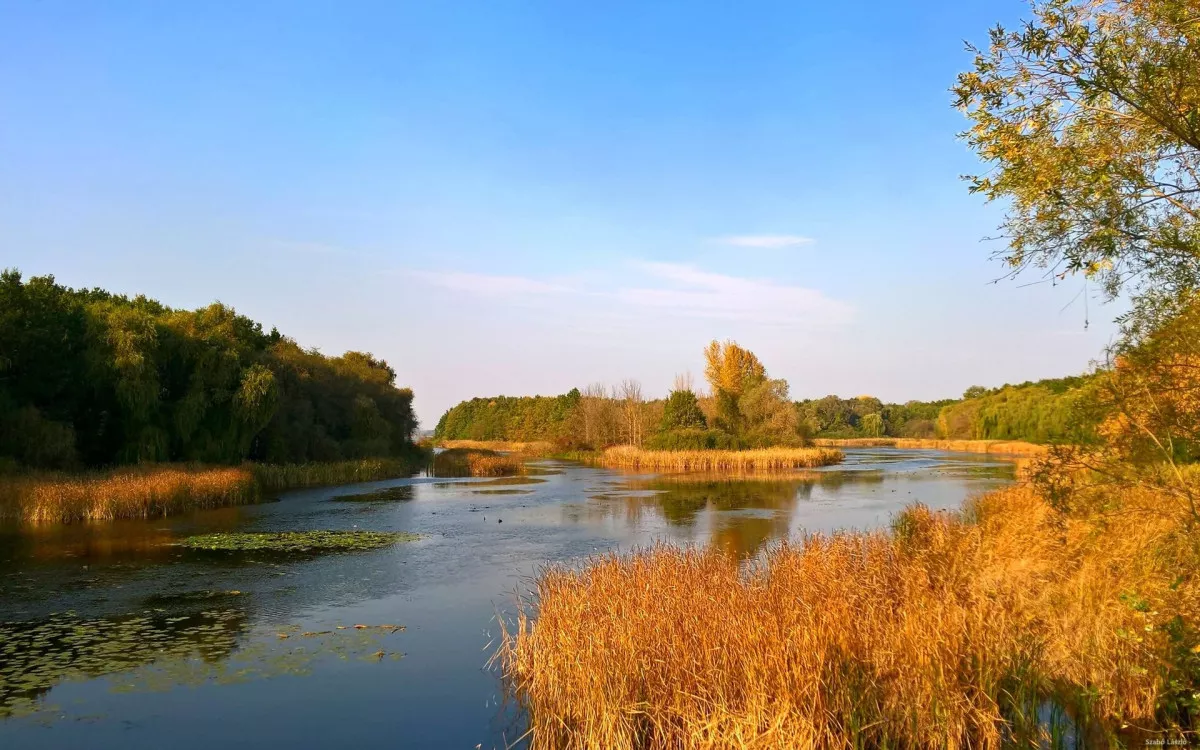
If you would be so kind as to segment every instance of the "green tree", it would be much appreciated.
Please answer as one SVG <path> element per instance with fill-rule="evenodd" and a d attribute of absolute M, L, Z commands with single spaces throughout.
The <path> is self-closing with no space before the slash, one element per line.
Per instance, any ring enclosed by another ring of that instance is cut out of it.
<path fill-rule="evenodd" d="M 693 428 L 703 429 L 707 426 L 707 422 L 694 392 L 690 390 L 674 390 L 669 395 L 664 404 L 663 415 L 660 425 L 660 431 L 668 431 Z"/>
<path fill-rule="evenodd" d="M 238 462 L 247 459 L 291 462 L 396 454 L 410 450 L 414 423 L 411 391 L 395 387 L 395 372 L 386 362 L 356 351 L 334 358 L 303 350 L 275 331 L 264 335 L 261 325 L 218 303 L 195 311 L 175 310 L 141 296 L 132 299 L 96 289 L 75 291 L 57 284 L 52 277 L 23 278 L 14 270 L 0 275 L 0 458 L 35 467 L 64 469 L 146 461 Z"/>
<path fill-rule="evenodd" d="M 749 388 L 741 397 L 738 404 L 742 417 L 743 432 L 751 443 L 762 446 L 795 443 L 799 438 L 797 413 L 788 397 L 789 390 L 787 381 L 782 379 L 767 379 Z"/>
<path fill-rule="evenodd" d="M 869 437 L 881 437 L 884 433 L 884 419 L 881 413 L 876 412 L 865 415 L 861 420 L 861 426 L 863 434 Z"/>
<path fill-rule="evenodd" d="M 1009 246 L 998 254 L 1015 274 L 1030 266 L 1042 267 L 1058 278 L 1080 273 L 1101 283 L 1111 296 L 1132 280 L 1134 292 L 1152 289 L 1171 291 L 1196 287 L 1200 276 L 1200 18 L 1194 0 L 1034 0 L 1034 19 L 1016 30 L 994 29 L 987 49 L 976 49 L 973 69 L 960 75 L 955 89 L 958 105 L 973 123 L 963 138 L 992 169 L 970 179 L 972 190 L 1010 206 L 1003 228 Z"/>

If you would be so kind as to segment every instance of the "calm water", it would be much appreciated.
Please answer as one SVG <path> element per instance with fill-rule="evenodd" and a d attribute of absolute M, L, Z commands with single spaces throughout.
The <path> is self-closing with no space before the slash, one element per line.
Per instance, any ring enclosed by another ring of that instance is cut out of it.
<path fill-rule="evenodd" d="M 678 543 L 716 543 L 741 556 L 752 556 L 773 542 L 805 531 L 880 527 L 905 505 L 917 500 L 935 508 L 957 508 L 965 497 L 1012 481 L 1013 464 L 988 456 L 881 448 L 848 451 L 845 464 L 785 480 L 723 482 L 635 476 L 553 462 L 536 464 L 547 473 L 516 480 L 437 480 L 418 478 L 286 493 L 280 502 L 200 513 L 176 519 L 42 530 L 0 529 L 0 748 L 40 748 L 385 747 L 503 747 L 522 733 L 520 716 L 502 701 L 497 675 L 486 667 L 497 616 L 540 565 L 666 540 Z M 184 552 L 169 543 L 180 536 L 211 531 L 266 531 L 352 528 L 421 533 L 424 539 L 378 551 L 305 558 Z M 409 487 L 380 502 L 338 502 L 334 496 L 398 486 Z"/>

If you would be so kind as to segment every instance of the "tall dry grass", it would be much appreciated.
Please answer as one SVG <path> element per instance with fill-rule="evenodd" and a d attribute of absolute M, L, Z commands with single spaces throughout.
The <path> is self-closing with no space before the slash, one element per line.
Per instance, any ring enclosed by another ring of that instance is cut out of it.
<path fill-rule="evenodd" d="M 433 462 L 433 474 L 439 477 L 493 477 L 506 476 L 524 473 L 525 469 L 524 462 L 520 455 L 499 453 L 490 450 L 455 448 L 442 451 L 435 455 Z"/>
<path fill-rule="evenodd" d="M 843 458 L 841 451 L 825 448 L 775 448 L 748 450 L 710 450 L 666 451 L 645 450 L 629 446 L 620 446 L 607 449 L 598 456 L 598 464 L 613 468 L 674 472 L 700 472 L 718 474 L 780 471 L 829 465 L 839 463 Z"/>
<path fill-rule="evenodd" d="M 410 475 L 418 469 L 424 458 L 415 454 L 400 458 L 364 459 L 325 463 L 279 465 L 247 463 L 239 467 L 216 467 L 197 465 L 147 465 L 80 474 L 20 474 L 0 475 L 0 518 L 12 518 L 28 523 L 65 523 L 159 517 L 197 510 L 257 502 L 263 492 L 274 492 L 294 488 L 353 483 Z"/>
<path fill-rule="evenodd" d="M 845 448 L 846 447 L 892 447 L 910 449 L 932 449 L 948 451 L 1030 456 L 1042 456 L 1049 452 L 1050 446 L 1018 441 L 996 440 L 948 440 L 913 438 L 889 438 L 813 439 L 812 444 L 816 446 Z"/>
<path fill-rule="evenodd" d="M 190 510 L 255 502 L 259 496 L 259 489 L 253 472 L 247 468 L 200 468 L 180 466 L 158 466 L 153 468 L 133 469 L 83 475 L 20 475 L 0 478 L 0 515 L 31 523 L 68 523 L 84 521 L 110 521 L 119 519 L 160 517 Z"/>
<path fill-rule="evenodd" d="M 543 456 L 551 454 L 554 450 L 554 445 L 546 441 L 533 441 L 527 442 L 511 441 L 445 440 L 440 442 L 438 446 L 448 449 L 468 449 L 512 453 L 518 453 L 528 456 Z"/>
<path fill-rule="evenodd" d="M 892 533 L 819 535 L 776 549 L 750 568 L 717 551 L 658 547 L 627 557 L 602 557 L 579 569 L 551 568 L 536 581 L 535 609 L 525 604 L 514 624 L 507 624 L 496 658 L 532 720 L 534 748 L 992 748 L 1050 741 L 1044 721 L 1047 698 L 1092 727 L 1082 746 L 1106 745 L 1128 727 L 1163 728 L 1185 716 L 1200 678 L 1196 625 L 1200 610 L 1198 539 L 1149 492 L 1103 499 L 1104 516 L 1067 518 L 1055 512 L 1027 485 L 986 495 L 958 518 L 914 507 L 899 518 Z M 1113 523 L 1113 503 L 1137 523 Z"/>
<path fill-rule="evenodd" d="M 398 458 L 369 458 L 332 462 L 297 464 L 248 464 L 257 480 L 264 489 L 278 491 L 289 489 L 346 484 L 409 476 L 419 471 L 426 457 L 415 455 Z"/>

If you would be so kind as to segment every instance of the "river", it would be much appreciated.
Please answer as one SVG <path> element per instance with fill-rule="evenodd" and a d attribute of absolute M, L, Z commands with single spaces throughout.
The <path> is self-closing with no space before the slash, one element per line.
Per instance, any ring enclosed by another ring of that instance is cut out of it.
<path fill-rule="evenodd" d="M 0 748 L 293 748 L 504 747 L 523 733 L 520 713 L 502 699 L 501 683 L 487 664 L 498 630 L 495 619 L 540 566 L 663 541 L 684 544 L 715 543 L 742 557 L 754 557 L 775 541 L 802 533 L 883 527 L 903 506 L 918 501 L 937 509 L 956 509 L 968 496 L 1009 483 L 1015 474 L 1012 462 L 994 456 L 872 447 L 847 450 L 844 464 L 783 479 L 743 481 L 699 481 L 632 475 L 553 461 L 535 462 L 528 478 L 452 480 L 423 477 L 284 493 L 278 502 L 216 510 L 160 520 L 43 528 L 0 527 Z M 171 545 L 182 536 L 218 531 L 353 529 L 418 532 L 423 538 L 375 551 L 315 556 L 198 552 Z M 385 500 L 348 502 L 333 498 L 395 487 Z"/>

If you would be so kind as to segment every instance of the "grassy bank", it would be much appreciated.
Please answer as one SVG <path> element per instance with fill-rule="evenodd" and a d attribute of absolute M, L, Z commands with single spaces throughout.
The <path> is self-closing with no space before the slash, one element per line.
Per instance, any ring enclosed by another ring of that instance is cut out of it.
<path fill-rule="evenodd" d="M 1119 733 L 1138 746 L 1161 730 L 1167 735 L 1194 720 L 1200 683 L 1200 590 L 1194 574 L 1200 564 L 1200 538 L 1158 493 L 1136 490 L 1092 497 L 1095 513 L 1061 514 L 1025 485 L 977 499 L 959 516 L 935 514 L 917 505 L 899 517 L 892 532 L 811 537 L 778 549 L 749 570 L 718 551 L 658 547 L 627 557 L 600 557 L 581 569 L 551 568 L 536 581 L 537 610 L 526 608 L 506 630 L 497 657 L 512 688 L 531 713 L 535 748 L 863 747 L 926 748 L 995 747 L 1053 741 L 1056 717 L 1071 715 L 1088 726 L 1087 746 L 1108 746 Z M 1108 523 L 1113 514 L 1138 523 Z"/>
<path fill-rule="evenodd" d="M 811 442 L 816 446 L 841 448 L 866 447 L 892 447 L 908 449 L 929 449 L 951 451 L 1010 455 L 1037 456 L 1046 454 L 1049 450 L 1049 446 L 1019 441 L 995 440 L 948 440 L 913 438 L 852 438 L 850 439 L 816 439 Z"/>
<path fill-rule="evenodd" d="M 145 465 L 83 474 L 37 473 L 0 476 L 0 518 L 13 518 L 28 523 L 63 523 L 161 517 L 197 510 L 257 502 L 264 494 L 294 488 L 354 483 L 410 475 L 421 467 L 423 459 L 415 453 L 411 457 L 290 465 L 246 464 L 236 467 L 217 467 L 193 465 Z"/>
<path fill-rule="evenodd" d="M 452 448 L 436 454 L 433 461 L 433 474 L 439 477 L 498 477 L 524 473 L 524 463 L 520 455 L 499 453 L 491 450 L 460 448 Z"/>
<path fill-rule="evenodd" d="M 608 449 L 599 454 L 597 461 L 600 465 L 615 468 L 671 472 L 748 473 L 778 471 L 838 464 L 843 458 L 841 451 L 825 448 L 777 448 L 735 451 L 717 450 L 683 451 L 666 451 L 644 450 L 628 446 L 621 446 Z"/>

